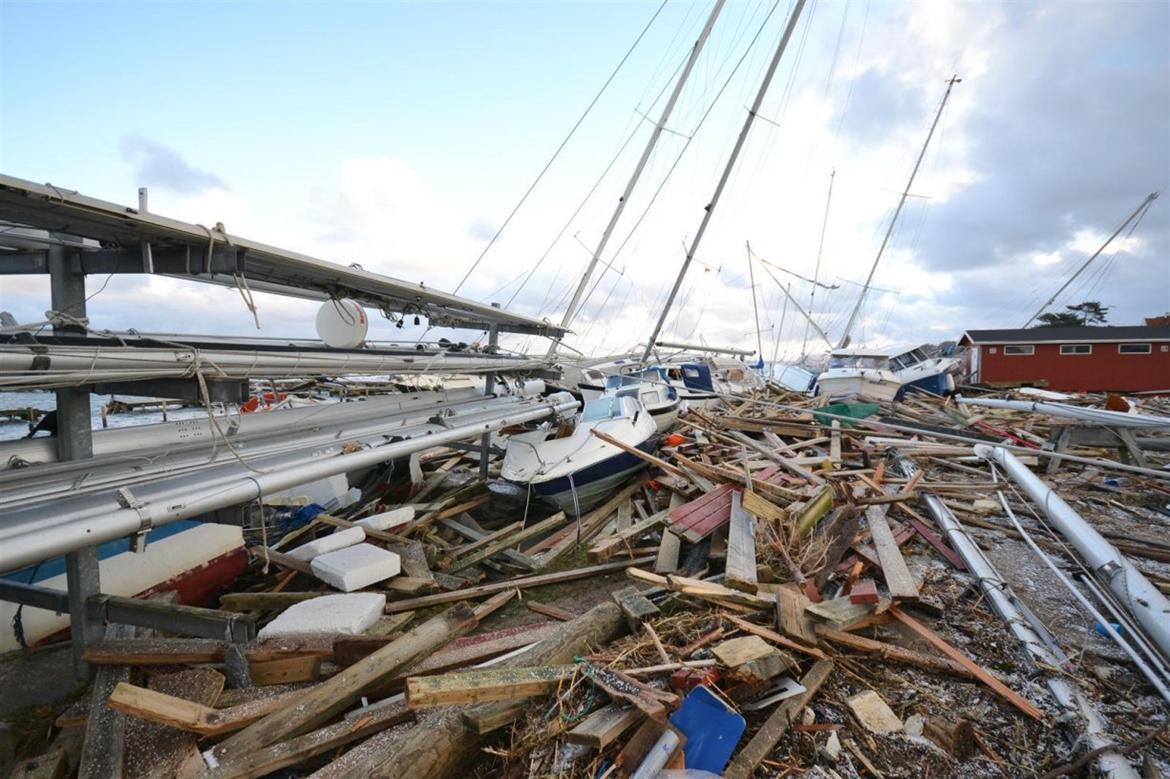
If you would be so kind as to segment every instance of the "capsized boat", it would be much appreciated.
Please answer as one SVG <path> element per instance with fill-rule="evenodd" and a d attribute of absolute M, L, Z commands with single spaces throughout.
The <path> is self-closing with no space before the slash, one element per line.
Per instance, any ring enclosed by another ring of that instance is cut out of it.
<path fill-rule="evenodd" d="M 642 404 L 654 419 L 659 433 L 664 433 L 674 426 L 678 418 L 680 403 L 678 390 L 671 385 L 663 368 L 655 366 L 647 369 L 631 371 L 606 378 L 606 390 L 603 396 L 636 397 Z"/>
<path fill-rule="evenodd" d="M 532 492 L 535 496 L 567 513 L 576 515 L 603 502 L 615 487 L 646 465 L 645 461 L 594 436 L 591 431 L 597 430 L 631 447 L 646 452 L 652 452 L 657 442 L 657 426 L 654 418 L 636 397 L 616 395 L 586 401 L 580 413 L 560 424 L 546 422 L 534 431 L 511 435 L 507 442 L 501 476 L 504 480 Z"/>

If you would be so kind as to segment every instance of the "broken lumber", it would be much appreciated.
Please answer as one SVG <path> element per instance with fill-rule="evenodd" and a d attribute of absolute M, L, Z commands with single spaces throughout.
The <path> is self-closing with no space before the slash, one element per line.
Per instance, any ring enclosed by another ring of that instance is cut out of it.
<path fill-rule="evenodd" d="M 816 663 L 800 682 L 805 691 L 782 702 L 747 744 L 735 756 L 724 772 L 724 776 L 730 779 L 749 779 L 761 762 L 765 759 L 785 733 L 804 707 L 812 700 L 828 677 L 834 666 L 833 661 L 823 660 Z"/>
<path fill-rule="evenodd" d="M 267 698 L 263 698 L 224 709 L 216 709 L 199 703 L 123 682 L 118 684 L 107 700 L 107 706 L 116 711 L 204 736 L 213 736 L 241 729 L 271 713 L 288 706 L 301 697 L 306 691 L 296 690 Z"/>
<path fill-rule="evenodd" d="M 878 506 L 870 506 L 865 513 L 871 536 L 891 598 L 906 600 L 917 600 L 920 596 L 916 583 L 906 564 L 886 518 L 886 508 Z"/>
<path fill-rule="evenodd" d="M 757 590 L 756 545 L 756 539 L 754 518 L 742 505 L 741 493 L 737 491 L 732 494 L 725 581 L 728 587 L 753 593 Z"/>
<path fill-rule="evenodd" d="M 271 714 L 214 747 L 216 758 L 222 762 L 300 734 L 330 719 L 360 698 L 366 690 L 376 688 L 387 681 L 399 670 L 474 627 L 479 620 L 466 605 L 459 605 L 410 630 L 401 637 L 340 673 L 304 692 L 293 705 Z"/>
<path fill-rule="evenodd" d="M 443 705 L 478 703 L 540 696 L 554 691 L 566 680 L 572 677 L 578 670 L 575 664 L 526 668 L 491 668 L 429 676 L 411 677 L 406 680 L 406 701 L 411 709 Z"/>
<path fill-rule="evenodd" d="M 566 739 L 572 743 L 583 744 L 599 751 L 602 750 L 628 729 L 642 720 L 644 716 L 636 707 L 622 706 L 611 703 L 595 711 L 567 734 Z"/>

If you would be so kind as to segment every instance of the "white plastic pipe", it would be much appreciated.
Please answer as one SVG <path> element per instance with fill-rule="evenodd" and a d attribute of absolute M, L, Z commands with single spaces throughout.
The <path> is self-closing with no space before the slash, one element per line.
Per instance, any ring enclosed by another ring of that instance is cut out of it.
<path fill-rule="evenodd" d="M 1041 507 L 1057 530 L 1074 546 L 1097 577 L 1105 583 L 1123 605 L 1134 617 L 1165 657 L 1170 658 L 1170 601 L 1110 543 L 1050 488 L 1009 452 L 1003 448 L 979 444 L 974 447 L 976 454 L 1001 466 L 1010 478 L 1020 486 L 1034 503 Z"/>
<path fill-rule="evenodd" d="M 958 403 L 966 405 L 1027 411 L 1053 416 L 1093 422 L 1105 426 L 1150 429 L 1170 429 L 1170 417 L 1164 417 L 1121 412 L 1104 409 L 1089 408 L 1051 402 L 1011 400 L 983 398 L 968 398 L 956 397 Z"/>

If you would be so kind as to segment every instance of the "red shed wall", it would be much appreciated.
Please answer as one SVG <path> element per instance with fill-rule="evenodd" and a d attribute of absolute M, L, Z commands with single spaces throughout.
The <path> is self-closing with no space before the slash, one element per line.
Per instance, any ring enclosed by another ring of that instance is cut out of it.
<path fill-rule="evenodd" d="M 1117 343 L 1093 343 L 1091 355 L 1060 355 L 1060 344 L 1035 344 L 1034 355 L 1004 355 L 1003 344 L 979 344 L 980 381 L 987 383 L 1046 382 L 1046 388 L 1062 391 L 1136 391 L 1170 390 L 1170 344 L 1153 342 L 1151 354 L 1119 354 Z"/>

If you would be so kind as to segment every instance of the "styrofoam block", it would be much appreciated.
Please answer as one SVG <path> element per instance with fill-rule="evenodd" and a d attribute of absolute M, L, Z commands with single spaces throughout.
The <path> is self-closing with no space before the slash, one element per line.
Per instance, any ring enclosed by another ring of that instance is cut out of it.
<path fill-rule="evenodd" d="M 258 638 L 263 639 L 280 636 L 312 634 L 361 634 L 371 627 L 383 614 L 385 605 L 385 595 L 380 593 L 355 593 L 322 596 L 294 604 L 259 631 Z"/>
<path fill-rule="evenodd" d="M 399 555 L 371 544 L 362 543 L 315 557 L 310 564 L 314 575 L 334 587 L 347 593 L 397 575 L 401 569 L 401 561 Z"/>
<path fill-rule="evenodd" d="M 415 511 L 413 506 L 405 506 L 355 521 L 355 524 L 365 528 L 382 531 L 408 523 L 414 519 Z"/>
<path fill-rule="evenodd" d="M 365 538 L 365 530 L 359 527 L 354 527 L 327 535 L 295 548 L 288 553 L 289 556 L 299 560 L 310 561 L 320 555 L 336 551 L 362 542 Z"/>

